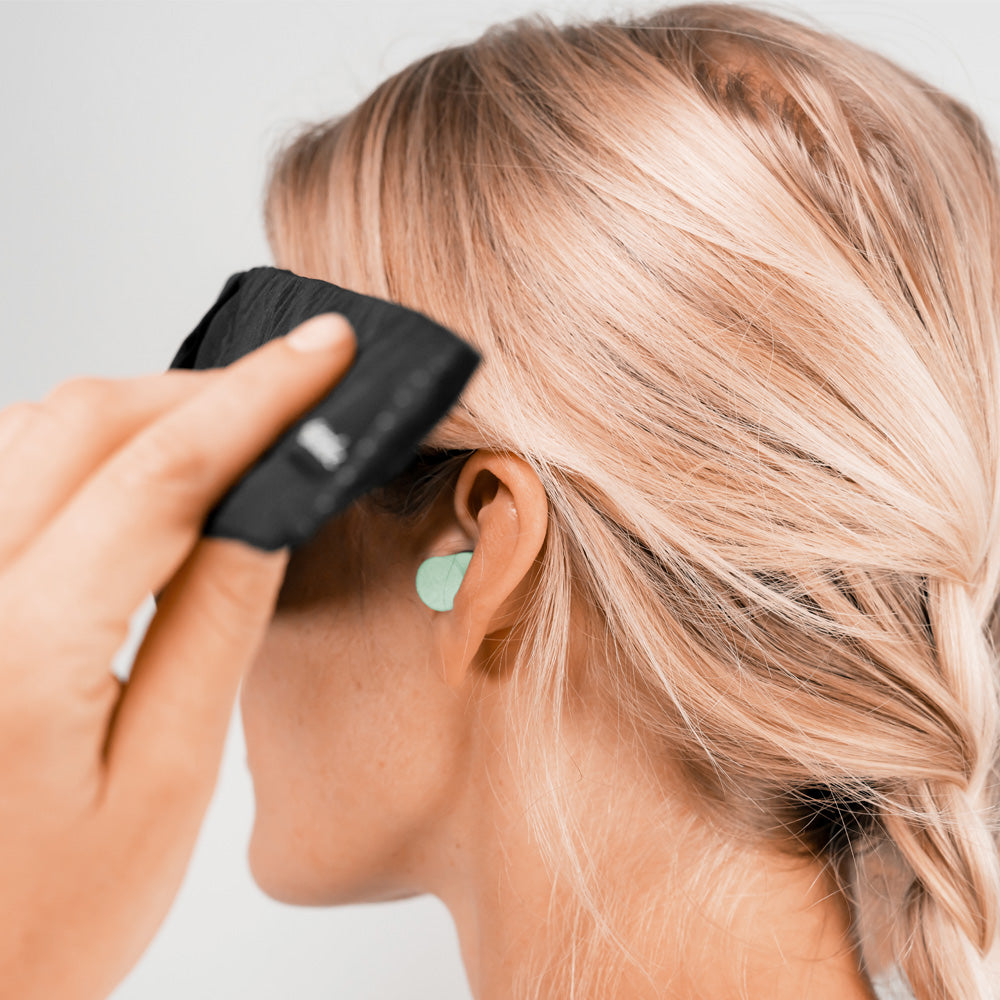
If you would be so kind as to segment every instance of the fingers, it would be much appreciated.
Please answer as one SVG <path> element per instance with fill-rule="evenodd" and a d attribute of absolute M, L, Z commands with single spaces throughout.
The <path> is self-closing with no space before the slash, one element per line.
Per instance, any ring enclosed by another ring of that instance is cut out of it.
<path fill-rule="evenodd" d="M 202 812 L 212 796 L 239 681 L 254 657 L 268 627 L 287 564 L 288 549 L 264 554 L 234 539 L 201 539 L 161 594 L 157 610 L 135 660 L 105 746 L 105 795 L 112 814 L 122 816 L 121 809 L 140 814 L 143 803 L 176 790 L 185 804 Z"/>
<path fill-rule="evenodd" d="M 40 402 L 22 400 L 0 411 L 0 495 L 3 499 L 3 517 L 0 521 L 0 568 L 16 558 L 96 469 L 139 430 L 220 376 L 218 370 L 197 371 L 178 370 L 123 380 L 83 377 L 61 383 Z"/>
<path fill-rule="evenodd" d="M 255 655 L 272 616 L 289 554 L 287 548 L 266 554 L 234 539 L 200 538 L 159 595 L 157 611 L 135 659 L 126 689 L 110 728 L 105 749 L 105 796 L 111 815 L 118 816 L 155 796 L 170 795 L 181 822 L 186 809 L 204 810 L 212 794 L 239 680 Z M 275 407 L 284 425 L 304 407 L 289 407 L 287 385 L 283 399 L 248 371 L 233 392 L 252 392 L 262 405 Z M 354 352 L 353 337 L 344 349 L 314 361 L 321 370 L 326 362 L 328 374 L 322 381 L 305 384 L 317 399 L 329 389 L 330 371 L 343 375 Z M 236 451 L 242 448 L 243 464 L 268 441 L 236 429 Z M 207 464 L 195 466 L 202 490 L 221 491 L 225 485 L 224 474 L 203 471 Z M 202 413 L 191 403 L 189 413 L 181 415 L 195 428 L 205 413 L 218 413 L 231 404 L 224 398 L 211 409 L 211 400 Z M 271 365 L 291 365 L 291 377 L 301 382 L 306 377 L 293 369 L 300 359 L 276 356 Z M 231 461 L 229 476 L 242 465 L 239 460 Z"/>
<path fill-rule="evenodd" d="M 10 567 L 11 574 L 21 575 L 59 611 L 58 630 L 63 634 L 107 632 L 110 643 L 108 662 L 128 631 L 129 618 L 150 590 L 157 591 L 171 578 L 197 541 L 206 514 L 234 482 L 286 427 L 322 398 L 344 374 L 354 356 L 356 343 L 352 335 L 339 349 L 304 355 L 291 349 L 285 337 L 276 338 L 224 368 L 212 383 L 140 430 L 92 475 Z"/>

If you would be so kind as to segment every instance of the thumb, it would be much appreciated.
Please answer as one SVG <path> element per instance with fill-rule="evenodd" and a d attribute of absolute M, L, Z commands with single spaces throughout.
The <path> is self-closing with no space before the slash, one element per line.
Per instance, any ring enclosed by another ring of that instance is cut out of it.
<path fill-rule="evenodd" d="M 201 538 L 158 597 L 157 611 L 144 637 L 110 726 L 105 751 L 105 798 L 124 796 L 134 811 L 137 798 L 154 797 L 179 785 L 207 803 L 213 793 L 235 697 L 242 678 L 254 658 L 269 625 L 290 554 L 288 547 L 267 553 L 237 539 Z"/>

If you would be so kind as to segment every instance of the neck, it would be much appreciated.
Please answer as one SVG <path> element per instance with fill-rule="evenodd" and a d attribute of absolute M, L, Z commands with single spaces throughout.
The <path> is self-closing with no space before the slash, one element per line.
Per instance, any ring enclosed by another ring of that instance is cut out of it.
<path fill-rule="evenodd" d="M 622 898 L 623 907 L 612 927 L 636 960 L 631 963 L 601 935 L 593 919 L 576 911 L 565 881 L 553 881 L 516 791 L 517 782 L 501 749 L 501 722 L 484 718 L 483 737 L 469 756 L 469 792 L 438 838 L 433 891 L 449 908 L 457 930 L 465 968 L 475 1000 L 523 1000 L 561 996 L 607 1000 L 732 1000 L 877 1000 L 851 939 L 849 906 L 821 864 L 765 849 L 750 850 L 722 840 L 678 801 L 665 803 L 661 786 L 653 787 L 636 766 L 640 756 L 596 736 L 593 730 L 568 736 L 570 797 L 586 845 L 600 848 L 595 864 L 598 899 Z M 568 983 L 575 966 L 576 987 Z"/>

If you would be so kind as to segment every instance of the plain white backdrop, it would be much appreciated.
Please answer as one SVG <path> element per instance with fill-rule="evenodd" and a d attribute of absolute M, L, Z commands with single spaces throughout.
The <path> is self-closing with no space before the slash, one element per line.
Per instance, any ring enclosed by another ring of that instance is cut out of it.
<path fill-rule="evenodd" d="M 271 263 L 260 212 L 265 166 L 275 143 L 295 121 L 340 114 L 352 107 L 383 79 L 430 50 L 475 38 L 489 25 L 538 10 L 558 21 L 610 14 L 642 14 L 661 3 L 547 3 L 518 0 L 365 0 L 359 3 L 277 2 L 0 2 L 0 181 L 1 408 L 21 399 L 39 399 L 59 382 L 84 373 L 119 378 L 163 370 L 234 271 Z M 237 703 L 216 791 L 180 894 L 149 950 L 113 995 L 113 1000 L 244 998 L 248 1000 L 470 1000 L 451 916 L 435 897 L 328 909 L 292 907 L 269 900 L 253 883 L 244 857 L 253 819 L 253 800 Z M 1000 3 L 794 2 L 760 5 L 793 16 L 797 11 L 888 55 L 974 106 L 1000 140 Z M 132 635 L 112 667 L 124 677 L 154 610 L 151 598 L 135 612 Z"/>

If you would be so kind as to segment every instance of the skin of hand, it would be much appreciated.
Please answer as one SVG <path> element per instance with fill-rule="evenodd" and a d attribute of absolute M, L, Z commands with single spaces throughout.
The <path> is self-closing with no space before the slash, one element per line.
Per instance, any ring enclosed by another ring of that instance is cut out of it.
<path fill-rule="evenodd" d="M 182 883 L 205 811 L 212 797 L 236 693 L 269 623 L 289 555 L 288 547 L 268 553 L 235 539 L 200 537 L 205 515 L 275 439 L 343 377 L 355 355 L 356 341 L 346 317 L 322 313 L 299 326 L 338 326 L 345 335 L 335 346 L 303 354 L 279 336 L 224 368 L 164 373 L 117 380 L 85 377 L 60 383 L 40 402 L 17 402 L 0 412 L 0 854 L 0 994 L 20 1000 L 105 998 L 132 968 L 156 933 Z M 159 594 L 157 609 L 125 683 L 109 667 L 128 636 L 132 614 L 150 592 Z"/>

